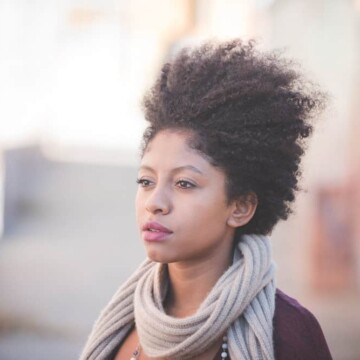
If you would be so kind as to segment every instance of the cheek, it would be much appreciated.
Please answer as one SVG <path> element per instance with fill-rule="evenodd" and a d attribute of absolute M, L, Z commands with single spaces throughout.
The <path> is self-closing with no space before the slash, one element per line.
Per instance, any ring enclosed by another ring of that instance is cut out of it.
<path fill-rule="evenodd" d="M 139 190 L 138 190 L 135 197 L 135 208 L 136 218 L 138 222 L 141 215 L 144 211 L 144 207 L 145 201 L 144 197 Z"/>
<path fill-rule="evenodd" d="M 213 231 L 217 229 L 222 229 L 226 224 L 227 216 L 228 211 L 223 202 L 216 199 L 204 198 L 202 201 L 192 205 L 191 211 L 183 211 L 183 216 L 187 218 L 187 222 L 190 224 L 192 229 L 196 229 L 196 233 L 197 231 L 204 232 Z"/>
<path fill-rule="evenodd" d="M 137 212 L 137 208 L 138 210 L 140 203 L 140 199 L 141 201 L 139 191 L 137 191 L 135 197 L 135 208 Z"/>

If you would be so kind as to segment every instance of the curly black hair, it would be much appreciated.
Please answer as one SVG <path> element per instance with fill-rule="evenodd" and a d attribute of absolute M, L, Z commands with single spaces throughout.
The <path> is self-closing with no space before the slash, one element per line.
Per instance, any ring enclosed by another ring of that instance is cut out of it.
<path fill-rule="evenodd" d="M 279 219 L 287 219 L 292 210 L 289 205 L 295 200 L 295 192 L 299 190 L 298 181 L 301 174 L 300 161 L 305 149 L 305 140 L 312 133 L 313 127 L 311 121 L 325 103 L 325 94 L 317 90 L 315 85 L 303 79 L 302 74 L 297 70 L 294 62 L 286 59 L 278 52 L 261 52 L 256 49 L 254 41 L 244 42 L 238 39 L 221 43 L 209 42 L 194 48 L 184 48 L 169 62 L 163 65 L 160 75 L 153 86 L 143 97 L 143 108 L 146 119 L 150 124 L 144 132 L 141 150 L 143 154 L 148 144 L 159 131 L 166 129 L 188 130 L 193 134 L 191 146 L 224 171 L 227 176 L 226 192 L 228 201 L 251 194 L 256 194 L 257 209 L 249 223 L 237 229 L 237 234 L 252 233 L 269 234 Z"/>

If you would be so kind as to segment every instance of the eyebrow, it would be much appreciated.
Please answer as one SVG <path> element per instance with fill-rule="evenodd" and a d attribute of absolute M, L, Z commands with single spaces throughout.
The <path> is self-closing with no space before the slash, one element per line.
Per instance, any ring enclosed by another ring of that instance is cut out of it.
<path fill-rule="evenodd" d="M 204 173 L 194 166 L 190 165 L 183 165 L 185 166 L 180 166 L 175 168 L 171 170 L 171 172 L 176 173 L 180 172 L 184 170 L 189 170 L 197 173 L 201 175 L 204 175 Z M 155 172 L 155 170 L 151 167 L 147 165 L 143 165 L 139 167 L 139 170 L 148 170 L 152 172 Z"/>

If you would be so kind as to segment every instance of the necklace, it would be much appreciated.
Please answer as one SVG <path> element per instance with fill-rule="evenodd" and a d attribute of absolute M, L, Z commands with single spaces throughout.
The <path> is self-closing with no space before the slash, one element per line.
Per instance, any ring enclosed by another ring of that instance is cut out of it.
<path fill-rule="evenodd" d="M 139 342 L 136 348 L 133 353 L 133 355 L 130 359 L 130 360 L 134 360 L 138 359 L 139 355 L 140 355 L 141 349 L 140 343 Z"/>
<path fill-rule="evenodd" d="M 222 346 L 221 359 L 222 360 L 226 359 L 228 356 L 228 350 L 227 337 L 226 334 L 223 338 Z M 138 344 L 135 350 L 134 349 L 133 356 L 129 359 L 132 360 L 136 360 L 139 358 L 141 351 L 141 347 L 139 342 Z"/>

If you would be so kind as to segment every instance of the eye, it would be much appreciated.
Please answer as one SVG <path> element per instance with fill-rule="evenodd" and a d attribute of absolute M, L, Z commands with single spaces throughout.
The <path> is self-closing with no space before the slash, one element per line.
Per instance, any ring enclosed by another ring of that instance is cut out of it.
<path fill-rule="evenodd" d="M 146 187 L 150 185 L 151 181 L 146 179 L 137 179 L 136 182 L 138 184 L 142 186 L 140 187 Z"/>
<path fill-rule="evenodd" d="M 180 180 L 175 184 L 179 185 L 180 188 L 185 189 L 194 188 L 195 186 L 194 184 L 186 180 Z"/>

